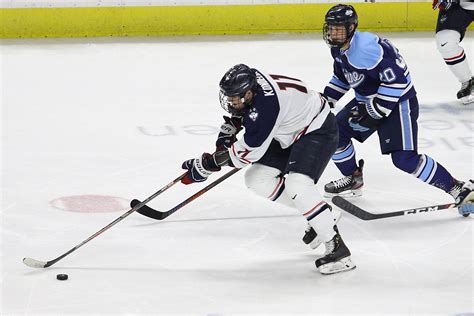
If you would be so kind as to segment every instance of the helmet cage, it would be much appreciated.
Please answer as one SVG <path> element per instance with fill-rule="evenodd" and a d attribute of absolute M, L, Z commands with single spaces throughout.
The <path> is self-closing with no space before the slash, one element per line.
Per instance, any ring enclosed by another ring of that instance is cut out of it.
<path fill-rule="evenodd" d="M 353 30 L 350 30 L 351 25 L 356 25 L 352 23 L 340 24 L 331 23 L 333 24 L 331 24 L 325 23 L 323 27 L 323 37 L 325 41 L 330 47 L 335 48 L 339 48 L 343 47 L 346 43 L 350 41 L 355 31 L 355 26 Z M 332 39 L 331 36 L 330 27 L 333 26 L 337 26 L 342 24 L 345 28 L 346 37 L 342 40 L 338 39 Z"/>
<path fill-rule="evenodd" d="M 224 91 L 220 90 L 219 95 L 219 100 L 222 108 L 229 113 L 233 115 L 239 115 L 243 114 L 241 113 L 243 109 L 236 109 L 229 100 L 229 97 L 233 97 L 225 95 Z M 241 99 L 241 103 L 245 104 L 245 98 L 244 100 L 245 93 L 242 95 L 238 95 Z"/>

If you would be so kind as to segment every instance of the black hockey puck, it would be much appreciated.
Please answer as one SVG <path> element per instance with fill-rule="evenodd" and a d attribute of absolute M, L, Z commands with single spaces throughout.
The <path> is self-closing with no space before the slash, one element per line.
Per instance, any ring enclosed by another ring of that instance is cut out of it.
<path fill-rule="evenodd" d="M 63 281 L 68 279 L 68 275 L 66 274 L 59 274 L 56 276 L 57 280 L 59 280 Z"/>

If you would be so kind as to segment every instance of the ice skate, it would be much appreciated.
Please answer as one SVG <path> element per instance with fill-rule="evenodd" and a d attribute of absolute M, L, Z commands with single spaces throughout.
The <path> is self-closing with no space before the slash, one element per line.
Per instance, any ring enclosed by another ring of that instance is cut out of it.
<path fill-rule="evenodd" d="M 344 243 L 340 235 L 337 231 L 337 227 L 335 227 L 337 233 L 331 240 L 325 243 L 326 251 L 323 257 L 316 260 L 315 262 L 316 266 L 321 274 L 332 274 L 345 271 L 351 270 L 355 268 L 356 266 L 352 261 L 350 257 L 351 254 L 350 251 Z"/>
<path fill-rule="evenodd" d="M 455 202 L 457 207 L 460 214 L 466 217 L 470 215 L 470 214 L 474 214 L 474 180 L 470 180 L 465 183 L 455 179 L 456 183 L 449 193 L 455 198 Z"/>
<path fill-rule="evenodd" d="M 302 239 L 304 243 L 310 246 L 310 248 L 315 249 L 319 247 L 321 245 L 322 241 L 318 236 L 316 232 L 308 222 L 306 229 L 305 228 L 305 233 Z M 339 221 L 342 215 L 342 211 L 332 209 L 332 212 L 335 212 L 334 216 L 335 218 L 335 224 L 337 224 Z M 335 229 L 337 229 L 336 225 Z"/>
<path fill-rule="evenodd" d="M 463 104 L 467 104 L 474 103 L 474 78 L 471 78 L 471 79 L 463 83 L 462 84 L 461 88 L 457 93 L 457 98 L 460 99 Z"/>
<path fill-rule="evenodd" d="M 363 171 L 364 161 L 359 159 L 359 165 L 356 170 L 353 174 L 331 182 L 325 185 L 324 190 L 324 197 L 332 197 L 338 195 L 346 197 L 362 196 L 363 178 Z"/>
<path fill-rule="evenodd" d="M 461 181 L 454 179 L 454 185 L 453 187 L 448 193 L 456 200 L 462 190 L 463 187 L 465 183 L 462 181 Z"/>

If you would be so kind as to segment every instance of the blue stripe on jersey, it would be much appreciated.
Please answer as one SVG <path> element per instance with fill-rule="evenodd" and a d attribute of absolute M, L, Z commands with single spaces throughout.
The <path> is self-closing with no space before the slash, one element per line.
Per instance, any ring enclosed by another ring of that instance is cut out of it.
<path fill-rule="evenodd" d="M 379 87 L 378 92 L 380 94 L 391 97 L 397 97 L 399 98 L 404 95 L 404 92 L 408 92 L 409 91 L 404 91 L 412 84 L 411 80 L 411 76 L 409 74 L 406 77 L 407 82 L 405 83 L 384 84 Z"/>
<path fill-rule="evenodd" d="M 402 137 L 403 149 L 406 150 L 414 150 L 413 137 L 413 133 L 411 124 L 410 109 L 410 105 L 408 100 L 407 100 L 400 102 L 400 120 L 402 131 Z"/>
<path fill-rule="evenodd" d="M 329 85 L 325 87 L 324 91 L 324 95 L 328 96 L 330 98 L 337 100 L 338 100 L 346 93 L 343 93 L 334 89 L 331 85 Z"/>
<path fill-rule="evenodd" d="M 335 76 L 334 75 L 330 81 L 330 83 L 331 83 L 345 90 L 349 90 L 351 86 L 345 83 Z"/>
<path fill-rule="evenodd" d="M 381 86 L 378 90 L 378 93 L 381 94 L 388 96 L 399 97 L 401 97 L 406 87 L 406 86 L 402 88 L 393 88 L 385 87 Z"/>
<path fill-rule="evenodd" d="M 354 90 L 355 94 L 356 100 L 359 101 L 365 102 L 372 98 L 374 98 L 376 95 L 365 96 L 355 91 Z"/>
<path fill-rule="evenodd" d="M 350 44 L 350 48 L 345 53 L 349 62 L 352 66 L 356 68 L 370 70 L 374 68 L 379 64 L 383 57 L 383 50 L 382 46 L 378 43 L 379 37 L 372 33 L 366 32 L 355 32 Z"/>

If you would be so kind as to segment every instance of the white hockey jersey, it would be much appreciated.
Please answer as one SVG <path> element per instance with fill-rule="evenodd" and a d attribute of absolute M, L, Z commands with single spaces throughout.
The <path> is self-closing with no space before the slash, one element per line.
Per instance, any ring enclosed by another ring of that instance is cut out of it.
<path fill-rule="evenodd" d="M 282 148 L 287 148 L 305 134 L 320 128 L 330 111 L 330 107 L 320 94 L 307 88 L 306 84 L 298 79 L 280 75 L 268 74 L 254 69 L 260 90 L 254 97 L 251 107 L 244 110 L 243 117 L 244 135 L 229 148 L 230 157 L 235 167 L 240 168 L 257 161 L 264 155 L 273 139 L 279 142 Z"/>

